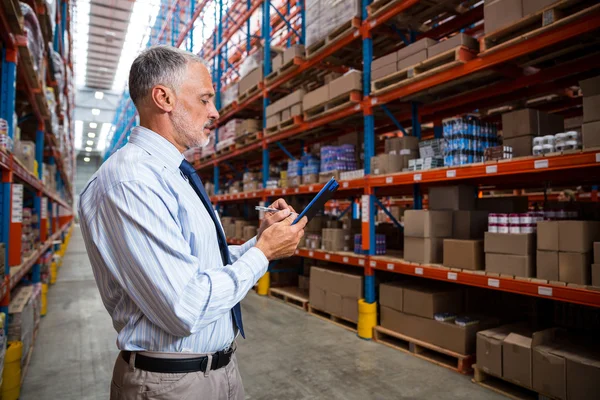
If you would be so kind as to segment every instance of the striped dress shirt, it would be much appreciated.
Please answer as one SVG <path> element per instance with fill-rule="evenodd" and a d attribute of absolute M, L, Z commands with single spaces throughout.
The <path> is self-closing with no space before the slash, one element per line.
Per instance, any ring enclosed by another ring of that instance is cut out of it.
<path fill-rule="evenodd" d="M 232 264 L 223 266 L 214 224 L 208 212 L 187 179 L 179 169 L 183 156 L 170 142 L 151 130 L 141 127 L 135 127 L 127 145 L 110 157 L 92 177 L 80 196 L 79 210 L 82 232 L 97 284 L 104 304 L 112 318 L 114 327 L 118 333 L 117 345 L 120 350 L 138 351 L 203 353 L 220 351 L 230 345 L 236 334 L 231 311 L 232 307 L 239 302 L 267 270 L 268 260 L 256 246 L 255 238 L 240 246 L 229 246 Z"/>

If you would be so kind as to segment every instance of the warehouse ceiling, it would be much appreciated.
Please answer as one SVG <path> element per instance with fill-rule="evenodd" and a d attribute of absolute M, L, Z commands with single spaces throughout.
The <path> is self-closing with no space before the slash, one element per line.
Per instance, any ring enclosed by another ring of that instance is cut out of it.
<path fill-rule="evenodd" d="M 75 79 L 77 88 L 75 119 L 75 143 L 76 151 L 83 151 L 86 155 L 104 151 L 112 133 L 112 124 L 127 78 L 131 63 L 146 42 L 149 28 L 153 24 L 159 9 L 160 0 L 77 0 L 75 4 L 73 46 Z"/>

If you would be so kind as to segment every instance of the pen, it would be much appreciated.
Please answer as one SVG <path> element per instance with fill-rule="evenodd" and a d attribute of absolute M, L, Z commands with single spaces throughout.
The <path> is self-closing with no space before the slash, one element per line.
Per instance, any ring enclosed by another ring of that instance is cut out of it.
<path fill-rule="evenodd" d="M 255 206 L 255 210 L 259 211 L 270 212 L 276 212 L 281 211 L 281 210 L 273 208 L 266 207 L 260 206 Z M 298 215 L 297 213 L 291 212 L 291 214 Z"/>

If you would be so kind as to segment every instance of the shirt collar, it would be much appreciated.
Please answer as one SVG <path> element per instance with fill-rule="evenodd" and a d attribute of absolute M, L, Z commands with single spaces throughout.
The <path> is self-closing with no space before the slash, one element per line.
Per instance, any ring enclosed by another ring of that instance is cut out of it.
<path fill-rule="evenodd" d="M 129 140 L 129 142 L 145 150 L 153 156 L 157 158 L 164 163 L 165 166 L 174 170 L 179 170 L 180 165 L 184 158 L 182 154 L 178 151 L 176 147 L 162 136 L 155 132 L 147 128 L 140 126 L 136 126 L 132 131 Z"/>

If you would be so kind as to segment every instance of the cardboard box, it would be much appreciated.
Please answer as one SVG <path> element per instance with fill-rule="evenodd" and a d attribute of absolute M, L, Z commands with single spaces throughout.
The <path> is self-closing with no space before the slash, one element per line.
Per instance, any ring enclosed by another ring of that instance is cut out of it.
<path fill-rule="evenodd" d="M 329 85 L 330 99 L 334 99 L 349 92 L 358 90 L 362 91 L 362 72 L 355 70 L 351 70 L 341 77 L 333 81 Z"/>
<path fill-rule="evenodd" d="M 600 95 L 600 75 L 595 77 L 580 81 L 579 84 L 582 91 L 583 96 L 586 97 Z"/>
<path fill-rule="evenodd" d="M 272 68 L 273 72 L 278 71 L 281 67 L 283 64 L 283 54 L 279 54 L 272 58 Z"/>
<path fill-rule="evenodd" d="M 485 372 L 498 377 L 502 377 L 503 365 L 502 349 L 504 340 L 512 330 L 512 326 L 502 326 L 499 327 L 477 332 L 476 345 L 476 352 L 477 366 Z"/>
<path fill-rule="evenodd" d="M 533 14 L 559 1 L 560 0 L 523 0 L 523 15 L 526 16 Z"/>
<path fill-rule="evenodd" d="M 414 150 L 418 151 L 418 147 L 419 139 L 414 136 L 405 136 L 403 137 L 398 137 L 390 138 L 385 141 L 385 153 L 392 153 L 402 155 L 408 155 L 411 153 L 402 150 L 407 150 L 409 151 Z"/>
<path fill-rule="evenodd" d="M 312 91 L 306 94 L 303 99 L 302 106 L 304 110 L 309 110 L 314 108 L 328 101 L 329 99 L 329 85 L 324 85 L 315 90 Z"/>
<path fill-rule="evenodd" d="M 465 185 L 455 185 L 453 186 L 444 186 L 430 187 L 428 193 L 429 209 L 434 210 L 471 210 L 475 209 L 476 197 L 476 187 Z"/>
<path fill-rule="evenodd" d="M 380 307 L 381 317 L 381 326 L 418 340 L 424 341 L 460 354 L 475 354 L 476 335 L 477 331 L 489 328 L 494 325 L 497 321 L 487 320 L 481 321 L 477 324 L 470 325 L 465 327 L 460 326 L 453 323 L 439 322 L 435 320 L 407 314 L 384 306 Z"/>
<path fill-rule="evenodd" d="M 379 154 L 381 155 L 373 156 L 371 159 L 371 171 L 373 175 L 382 175 L 387 173 L 388 157 L 390 156 L 387 154 Z"/>
<path fill-rule="evenodd" d="M 306 92 L 302 89 L 298 89 L 282 99 L 283 103 L 282 109 L 291 107 L 296 104 L 300 103 L 301 105 L 304 96 Z"/>
<path fill-rule="evenodd" d="M 485 270 L 489 272 L 522 277 L 535 277 L 535 261 L 533 256 L 529 255 L 525 256 L 521 255 L 497 254 L 493 253 L 486 253 L 486 259 Z"/>
<path fill-rule="evenodd" d="M 540 279 L 551 281 L 559 281 L 559 253 L 556 251 L 551 251 L 537 250 L 536 265 L 537 265 L 536 272 L 536 277 Z"/>
<path fill-rule="evenodd" d="M 583 98 L 583 122 L 586 123 L 600 121 L 600 95 L 596 95 L 594 96 L 587 96 Z"/>
<path fill-rule="evenodd" d="M 441 41 L 427 49 L 428 58 L 431 58 L 435 56 L 456 48 L 460 46 L 463 46 L 476 51 L 479 52 L 479 44 L 477 40 L 470 36 L 463 33 L 459 33 L 446 40 Z"/>
<path fill-rule="evenodd" d="M 283 109 L 285 110 L 281 111 L 281 116 L 280 118 L 283 123 L 291 118 L 290 110 L 289 108 L 287 109 Z"/>
<path fill-rule="evenodd" d="M 543 342 L 548 335 L 552 335 L 553 331 L 549 330 L 534 332 L 525 329 L 521 329 L 515 332 L 511 332 L 503 341 L 503 378 L 510 381 L 527 388 L 532 388 L 532 349 L 537 345 Z"/>
<path fill-rule="evenodd" d="M 444 239 L 443 250 L 443 265 L 450 268 L 459 268 L 473 270 L 483 270 L 485 266 L 484 261 L 483 240 L 466 240 Z"/>
<path fill-rule="evenodd" d="M 347 320 L 351 321 L 358 324 L 358 299 L 352 298 L 342 297 L 342 311 L 341 316 Z"/>
<path fill-rule="evenodd" d="M 512 148 L 512 152 L 513 158 L 519 157 L 530 156 L 532 155 L 533 140 L 534 136 L 530 135 L 528 136 L 523 136 L 517 137 L 505 138 L 503 142 L 505 146 L 509 146 Z"/>
<path fill-rule="evenodd" d="M 280 118 L 280 114 L 278 113 L 267 118 L 266 123 L 266 128 L 269 128 L 277 126 L 281 120 Z"/>
<path fill-rule="evenodd" d="M 523 17 L 523 13 L 522 0 L 497 0 L 495 1 L 486 1 L 484 7 L 484 23 L 485 33 L 488 34 L 500 30 L 500 29 L 513 24 L 518 21 Z"/>
<path fill-rule="evenodd" d="M 590 394 L 596 393 L 600 393 L 600 356 L 597 354 L 585 354 L 581 352 L 577 354 L 569 354 L 566 360 L 567 380 L 567 399 L 590 399 Z"/>
<path fill-rule="evenodd" d="M 397 52 L 394 52 L 373 60 L 371 66 L 371 67 L 373 71 L 390 65 L 394 65 L 394 68 L 398 60 L 397 56 Z"/>
<path fill-rule="evenodd" d="M 559 251 L 559 221 L 537 221 L 537 250 Z"/>
<path fill-rule="evenodd" d="M 488 227 L 488 222 L 489 212 L 485 211 L 474 211 L 458 210 L 453 212 L 453 238 L 466 240 L 473 239 L 482 239 Z"/>
<path fill-rule="evenodd" d="M 318 174 L 308 174 L 302 176 L 302 183 L 303 185 L 312 184 L 318 183 L 318 178 L 319 180 Z"/>
<path fill-rule="evenodd" d="M 402 60 L 412 55 L 422 51 L 429 48 L 437 43 L 437 41 L 433 39 L 429 38 L 424 38 L 417 41 L 397 51 L 397 60 Z"/>
<path fill-rule="evenodd" d="M 583 253 L 593 251 L 593 242 L 600 240 L 600 222 L 590 221 L 559 221 L 559 251 L 563 252 L 579 252 Z"/>
<path fill-rule="evenodd" d="M 385 77 L 394 73 L 398 71 L 397 68 L 397 64 L 395 63 L 384 66 L 372 71 L 371 76 L 371 80 L 372 82 Z"/>
<path fill-rule="evenodd" d="M 435 263 L 443 263 L 443 238 L 427 238 L 409 237 L 405 236 L 404 241 L 404 245 L 405 249 L 404 254 L 404 259 L 407 261 L 426 264 Z"/>
<path fill-rule="evenodd" d="M 305 53 L 305 49 L 303 45 L 297 44 L 295 44 L 286 49 L 283 54 L 283 65 L 284 65 L 294 60 L 295 57 L 299 57 L 303 58 Z"/>
<path fill-rule="evenodd" d="M 513 196 L 509 197 L 483 198 L 476 200 L 476 210 L 484 210 L 493 213 L 524 213 L 528 211 L 528 198 L 525 196 Z"/>
<path fill-rule="evenodd" d="M 594 148 L 596 147 L 600 147 L 600 121 L 583 124 L 582 129 L 582 144 L 584 149 Z"/>
<path fill-rule="evenodd" d="M 326 289 L 325 300 L 325 308 L 326 309 L 322 310 L 337 316 L 341 316 L 342 312 L 342 296 L 334 292 L 328 291 Z"/>
<path fill-rule="evenodd" d="M 433 319 L 436 313 L 449 312 L 458 314 L 463 311 L 464 305 L 464 293 L 460 287 L 444 285 L 440 285 L 436 282 L 428 282 L 427 284 L 419 285 L 412 285 L 404 288 L 403 293 L 403 312 L 409 314 L 431 319 Z"/>
<path fill-rule="evenodd" d="M 398 311 L 403 311 L 403 304 L 404 288 L 410 286 L 414 281 L 393 281 L 395 282 L 382 283 L 379 287 L 379 302 L 381 306 L 385 306 Z"/>
<path fill-rule="evenodd" d="M 404 236 L 427 238 L 429 237 L 448 238 L 452 237 L 452 219 L 453 215 L 451 211 L 415 210 L 406 210 L 404 217 Z"/>
<path fill-rule="evenodd" d="M 303 114 L 303 110 L 302 105 L 301 103 L 299 103 L 292 105 L 290 108 L 290 116 L 292 117 L 299 116 Z"/>
<path fill-rule="evenodd" d="M 341 273 L 340 271 L 340 276 L 333 286 L 332 290 L 339 294 L 343 297 L 355 299 L 359 299 L 363 297 L 364 281 L 364 277 L 361 275 L 352 274 L 348 273 Z"/>
<path fill-rule="evenodd" d="M 591 260 L 590 253 L 560 252 L 559 255 L 558 265 L 559 275 L 559 281 L 564 282 L 585 285 L 590 284 L 591 278 Z"/>
<path fill-rule="evenodd" d="M 564 131 L 564 121 L 562 117 L 557 115 L 544 113 L 544 112 L 532 109 L 522 109 L 511 112 L 502 114 L 502 131 L 505 145 L 511 145 L 506 142 L 507 139 L 524 136 L 540 136 L 559 133 Z M 513 157 L 514 155 L 514 146 L 513 148 Z"/>
<path fill-rule="evenodd" d="M 566 383 L 567 374 L 565 357 L 568 353 L 560 349 L 558 344 L 555 344 L 551 343 L 534 346 L 532 354 L 532 386 L 534 390 L 547 396 L 557 399 L 566 400 Z"/>
<path fill-rule="evenodd" d="M 535 253 L 535 241 L 536 237 L 534 233 L 526 234 L 509 234 L 486 232 L 484 236 L 484 251 L 487 253 L 508 254 L 515 255 L 531 255 Z"/>
<path fill-rule="evenodd" d="M 258 66 L 258 67 L 254 69 L 245 76 L 240 79 L 238 84 L 239 88 L 239 95 L 243 94 L 255 86 L 262 81 L 263 77 L 263 70 L 262 66 Z"/>
<path fill-rule="evenodd" d="M 595 263 L 591 265 L 591 285 L 596 287 L 600 287 L 600 263 Z"/>
<path fill-rule="evenodd" d="M 401 71 L 407 68 L 415 65 L 427 59 L 428 49 L 424 49 L 418 52 L 399 60 L 397 63 L 397 71 Z"/>

